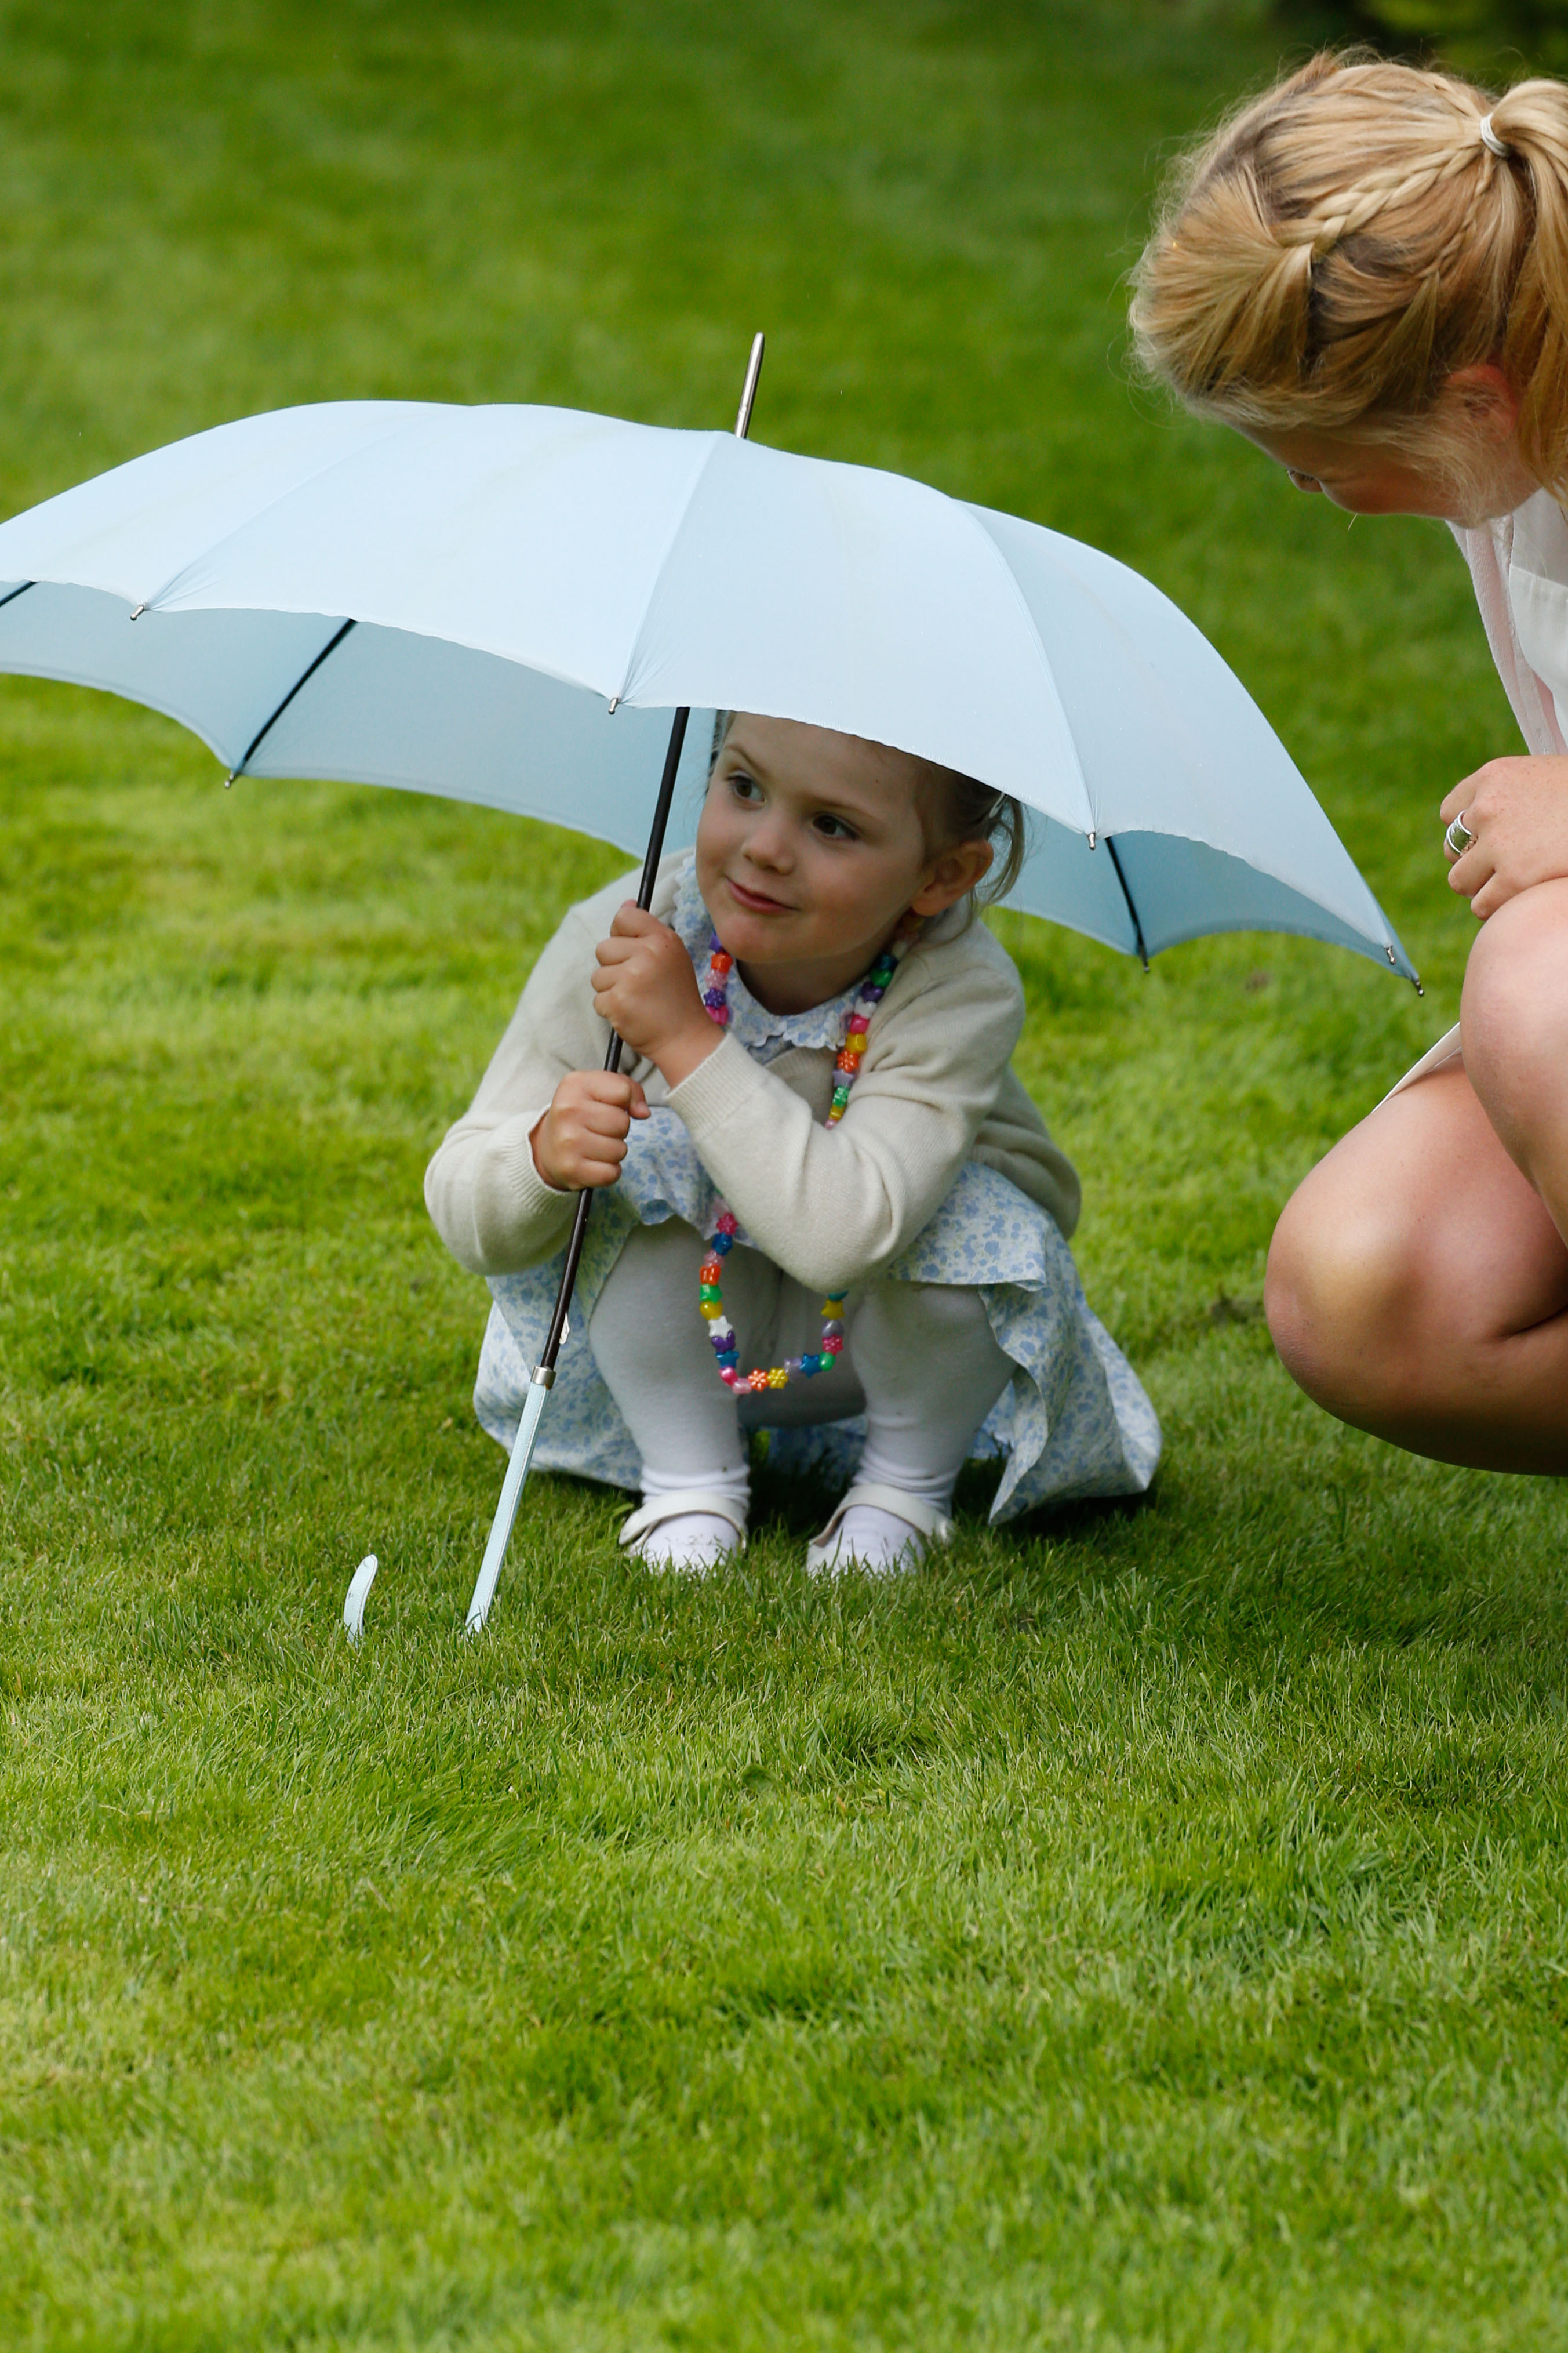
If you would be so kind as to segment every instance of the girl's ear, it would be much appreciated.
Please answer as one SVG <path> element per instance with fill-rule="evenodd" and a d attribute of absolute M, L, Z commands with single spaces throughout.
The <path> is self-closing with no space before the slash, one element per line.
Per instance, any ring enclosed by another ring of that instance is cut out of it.
<path fill-rule="evenodd" d="M 975 888 L 994 862 L 994 848 L 988 840 L 978 839 L 960 843 L 942 853 L 934 862 L 922 887 L 910 901 L 910 912 L 925 918 L 943 913 Z"/>

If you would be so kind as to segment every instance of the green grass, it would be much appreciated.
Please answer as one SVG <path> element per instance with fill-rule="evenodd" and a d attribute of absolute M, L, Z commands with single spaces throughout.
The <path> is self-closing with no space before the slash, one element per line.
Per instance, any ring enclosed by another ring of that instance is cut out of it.
<path fill-rule="evenodd" d="M 1063 934 L 1005 919 L 1031 993 L 1024 1071 L 1086 1176 L 1085 1280 L 1160 1405 L 1170 1450 L 1152 1502 L 989 1534 L 977 1486 L 952 1556 L 908 1584 L 808 1586 L 799 1564 L 810 1499 L 773 1492 L 743 1567 L 698 1586 L 655 1579 L 616 1559 L 611 1496 L 540 1482 L 483 1645 L 458 1630 L 501 1464 L 468 1406 L 485 1299 L 426 1228 L 418 1181 L 563 903 L 616 870 L 610 852 L 480 812 L 332 786 L 219 786 L 199 745 L 129 707 L 19 681 L 0 687 L 0 2342 L 23 2348 L 1365 2348 L 1568 2346 L 1568 1924 L 1562 1841 L 1568 1588 L 1555 1490 L 1417 1463 L 1333 1426 L 1289 1387 L 1254 1313 L 1271 1219 L 1300 1172 L 1454 1014 L 1468 921 L 1444 889 L 1434 813 L 1449 781 L 1512 738 L 1457 556 L 1435 527 L 1345 523 L 1127 383 L 1119 292 L 1161 154 L 1276 56 L 1268 39 L 1155 4 L 782 0 L 752 11 L 696 5 L 0 1 L 0 510 L 233 413 L 337 395 L 563 399 L 663 421 L 725 424 L 752 327 L 770 330 L 761 437 L 899 467 L 1100 542 L 1173 591 L 1242 670 L 1320 789 L 1427 977 L 1426 1002 L 1347 955 L 1274 939 L 1209 943 L 1137 968 Z M 336 1623 L 348 1573 L 373 1546 L 384 1563 L 358 1656 Z"/>

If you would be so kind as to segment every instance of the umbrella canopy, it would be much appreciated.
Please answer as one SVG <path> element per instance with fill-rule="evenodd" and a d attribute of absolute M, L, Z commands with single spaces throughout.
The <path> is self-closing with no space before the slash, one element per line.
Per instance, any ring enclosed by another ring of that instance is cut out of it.
<path fill-rule="evenodd" d="M 1015 796 L 1038 814 L 1032 852 L 1009 902 L 1132 953 L 1226 929 L 1286 930 L 1350 946 L 1415 978 L 1404 949 L 1279 740 L 1229 669 L 1175 606 L 1131 570 L 1067 537 L 885 472 L 802 458 L 723 434 L 652 428 L 566 409 L 368 402 L 312 406 L 242 419 L 149 454 L 0 524 L 0 670 L 70 680 L 149 703 L 194 729 L 229 768 L 264 776 L 327 776 L 437 793 L 539 817 L 638 849 L 646 835 L 670 710 L 693 708 L 669 839 L 689 838 L 709 746 L 702 713 L 731 707 L 832 727 L 926 756 Z"/>

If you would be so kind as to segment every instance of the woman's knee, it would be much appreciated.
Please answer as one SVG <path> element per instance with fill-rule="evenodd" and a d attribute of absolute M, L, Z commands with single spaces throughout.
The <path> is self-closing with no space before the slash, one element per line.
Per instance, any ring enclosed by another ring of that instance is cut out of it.
<path fill-rule="evenodd" d="M 1360 1187 L 1339 1184 L 1326 1163 L 1297 1190 L 1279 1219 L 1270 1247 L 1265 1285 L 1265 1309 L 1271 1338 L 1283 1365 L 1300 1387 L 1330 1411 L 1357 1421 L 1375 1417 L 1406 1384 L 1410 1343 L 1421 1322 L 1423 1268 L 1407 1223 L 1389 1204 L 1368 1198 Z"/>

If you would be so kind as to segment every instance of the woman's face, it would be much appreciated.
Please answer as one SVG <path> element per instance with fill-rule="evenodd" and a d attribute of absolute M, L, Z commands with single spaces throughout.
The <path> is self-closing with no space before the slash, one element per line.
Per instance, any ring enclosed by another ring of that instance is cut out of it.
<path fill-rule="evenodd" d="M 1516 508 L 1541 487 L 1518 455 L 1518 401 L 1500 369 L 1489 364 L 1458 370 L 1448 379 L 1434 416 L 1434 459 L 1423 459 L 1340 433 L 1300 430 L 1273 435 L 1241 427 L 1246 437 L 1284 469 L 1298 490 L 1324 495 L 1340 508 L 1355 514 L 1405 513 L 1430 516 L 1469 528 Z M 1466 444 L 1465 477 L 1461 483 L 1436 457 L 1444 427 Z"/>
<path fill-rule="evenodd" d="M 1471 518 L 1450 513 L 1455 503 L 1465 503 L 1451 485 L 1431 468 L 1387 448 L 1353 442 L 1341 436 L 1303 430 L 1276 435 L 1249 431 L 1245 436 L 1285 470 L 1294 486 L 1304 492 L 1323 495 L 1339 507 L 1354 514 L 1412 513 L 1461 522 Z"/>

